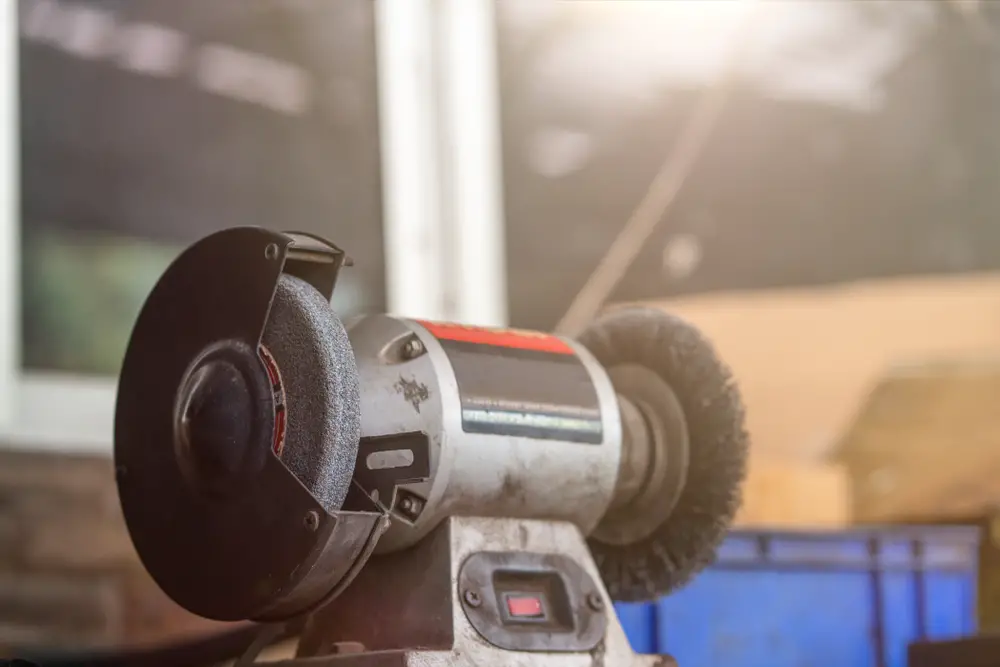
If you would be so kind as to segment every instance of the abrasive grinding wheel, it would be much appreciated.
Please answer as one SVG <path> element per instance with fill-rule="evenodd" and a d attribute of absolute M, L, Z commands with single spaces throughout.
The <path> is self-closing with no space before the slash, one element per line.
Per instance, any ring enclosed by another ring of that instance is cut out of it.
<path fill-rule="evenodd" d="M 288 275 L 281 275 L 278 283 L 262 342 L 262 353 L 273 358 L 273 370 L 284 393 L 285 433 L 278 434 L 277 453 L 284 463 L 329 512 L 341 508 L 349 489 L 360 438 L 360 390 L 357 369 L 346 331 L 330 305 L 316 289 L 301 279 Z"/>
<path fill-rule="evenodd" d="M 730 371 L 718 357 L 711 343 L 694 327 L 679 318 L 657 309 L 632 307 L 613 311 L 594 322 L 578 339 L 607 370 L 618 394 L 630 403 L 651 407 L 648 422 L 659 422 L 665 436 L 660 446 L 669 467 L 683 471 L 683 481 L 666 474 L 658 487 L 651 488 L 659 505 L 652 513 L 666 517 L 632 540 L 602 539 L 601 534 L 619 535 L 621 526 L 601 526 L 587 541 L 611 596 L 620 602 L 648 601 L 684 585 L 712 561 L 740 506 L 740 490 L 746 474 L 748 447 L 742 403 Z M 662 391 L 656 392 L 655 383 L 662 383 Z M 616 521 L 615 517 L 606 516 L 604 521 Z"/>

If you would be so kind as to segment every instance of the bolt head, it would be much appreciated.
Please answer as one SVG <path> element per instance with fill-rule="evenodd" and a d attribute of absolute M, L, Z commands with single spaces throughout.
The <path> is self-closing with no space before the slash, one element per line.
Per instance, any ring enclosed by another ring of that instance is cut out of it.
<path fill-rule="evenodd" d="M 600 611 L 604 609 L 604 601 L 602 597 L 599 593 L 594 592 L 587 595 L 587 603 L 590 608 L 595 611 Z"/>
<path fill-rule="evenodd" d="M 403 350 L 404 356 L 408 359 L 412 359 L 420 355 L 424 352 L 424 347 L 421 341 L 417 338 L 413 337 L 406 342 Z"/>

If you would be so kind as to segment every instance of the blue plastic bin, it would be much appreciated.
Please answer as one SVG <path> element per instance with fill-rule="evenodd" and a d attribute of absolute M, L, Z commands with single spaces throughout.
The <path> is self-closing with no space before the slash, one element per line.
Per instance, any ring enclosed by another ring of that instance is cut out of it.
<path fill-rule="evenodd" d="M 657 652 L 657 631 L 656 604 L 630 604 L 616 603 L 615 608 L 634 652 L 652 654 Z"/>
<path fill-rule="evenodd" d="M 976 630 L 976 598 L 979 531 L 965 527 L 879 529 L 831 533 L 771 533 L 740 531 L 732 533 L 719 551 L 718 561 L 685 588 L 653 605 L 616 605 L 634 650 L 671 653 L 685 667 L 905 667 L 907 644 L 921 638 L 941 639 L 969 635 Z"/>

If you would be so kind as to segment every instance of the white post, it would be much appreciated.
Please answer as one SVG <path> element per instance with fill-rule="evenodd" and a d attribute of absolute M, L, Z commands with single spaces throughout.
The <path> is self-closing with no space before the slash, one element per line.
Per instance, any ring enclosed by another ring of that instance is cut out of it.
<path fill-rule="evenodd" d="M 454 306 L 453 317 L 465 323 L 486 326 L 505 326 L 508 320 L 505 239 L 503 202 L 495 16 L 494 0 L 441 0 L 441 85 L 443 139 L 441 150 L 448 176 L 445 191 L 448 201 L 450 241 L 448 247 L 453 256 L 446 258 L 451 269 L 449 282 Z"/>
<path fill-rule="evenodd" d="M 18 108 L 19 104 L 18 75 L 18 2 L 2 2 L 4 11 L 0 23 L 0 126 L 0 425 L 10 426 L 14 413 L 15 388 L 20 372 L 20 202 Z"/>
<path fill-rule="evenodd" d="M 441 209 L 441 184 L 436 95 L 436 60 L 433 39 L 433 3 L 429 0 L 376 0 L 376 28 L 383 201 L 383 223 L 388 312 L 400 316 L 444 320 L 450 316 L 444 300 L 447 286 L 445 222 Z"/>

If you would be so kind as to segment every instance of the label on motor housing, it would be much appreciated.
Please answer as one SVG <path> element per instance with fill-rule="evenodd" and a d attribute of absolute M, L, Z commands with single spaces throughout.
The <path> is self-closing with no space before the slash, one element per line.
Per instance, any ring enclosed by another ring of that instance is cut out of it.
<path fill-rule="evenodd" d="M 600 444 L 604 439 L 598 395 L 587 369 L 571 347 L 558 337 L 537 332 L 493 329 L 419 321 L 440 342 L 450 360 L 457 382 L 462 408 L 462 428 L 467 433 L 490 434 L 594 444 Z"/>

